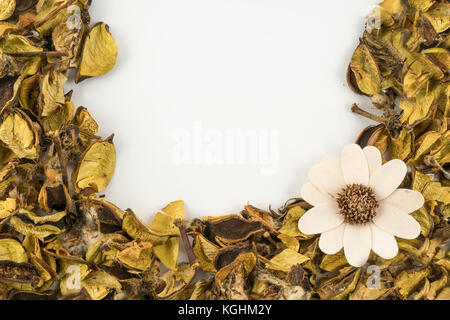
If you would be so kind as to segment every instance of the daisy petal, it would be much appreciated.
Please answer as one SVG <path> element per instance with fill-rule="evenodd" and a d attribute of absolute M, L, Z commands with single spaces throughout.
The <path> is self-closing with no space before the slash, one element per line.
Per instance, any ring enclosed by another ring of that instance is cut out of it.
<path fill-rule="evenodd" d="M 392 259 L 397 255 L 398 251 L 398 246 L 394 236 L 381 229 L 372 223 L 370 225 L 372 233 L 372 249 L 376 254 L 385 259 Z"/>
<path fill-rule="evenodd" d="M 376 170 L 370 178 L 369 186 L 373 189 L 377 197 L 377 200 L 382 200 L 386 198 L 393 193 L 396 188 L 401 184 L 407 172 L 407 168 L 405 163 L 397 158 L 386 163 Z"/>
<path fill-rule="evenodd" d="M 311 168 L 308 175 L 310 182 L 321 192 L 328 196 L 332 197 L 342 190 L 345 185 L 342 177 L 332 172 L 326 168 L 320 165 L 316 165 Z"/>
<path fill-rule="evenodd" d="M 382 166 L 382 161 L 381 154 L 378 148 L 377 148 L 373 146 L 368 146 L 363 149 L 364 153 L 365 154 L 369 169 L 369 175 L 372 175 L 378 168 Z"/>
<path fill-rule="evenodd" d="M 332 203 L 334 200 L 330 197 L 320 192 L 314 185 L 310 183 L 305 183 L 307 184 L 304 184 L 301 190 L 301 197 L 306 201 L 311 204 L 311 205 L 316 206 L 323 204 Z"/>
<path fill-rule="evenodd" d="M 342 173 L 340 163 L 340 159 L 338 156 L 334 155 L 328 155 L 324 157 L 320 163 L 320 165 L 326 168 L 330 171 L 334 173 L 339 176 L 342 176 Z"/>
<path fill-rule="evenodd" d="M 350 144 L 345 146 L 342 152 L 341 157 L 341 168 L 344 180 L 347 184 L 359 184 L 368 185 L 369 179 L 369 169 L 365 154 L 359 145 L 355 144 Z"/>
<path fill-rule="evenodd" d="M 343 222 L 341 225 L 336 228 L 332 229 L 321 234 L 319 241 L 319 246 L 322 251 L 326 254 L 334 254 L 338 252 L 342 249 L 343 245 L 343 240 L 345 225 Z"/>
<path fill-rule="evenodd" d="M 339 208 L 338 210 L 337 204 L 331 203 L 333 204 L 328 204 L 316 206 L 309 210 L 299 219 L 298 226 L 299 230 L 303 233 L 308 235 L 313 234 L 321 233 L 332 229 L 338 226 L 343 223 L 343 215 L 338 214 Z"/>
<path fill-rule="evenodd" d="M 383 202 L 391 205 L 400 209 L 406 213 L 410 213 L 415 211 L 421 208 L 424 203 L 424 199 L 423 195 L 419 192 L 414 190 L 404 189 L 396 189 L 392 194 L 382 201 Z"/>
<path fill-rule="evenodd" d="M 365 264 L 369 256 L 372 245 L 372 238 L 371 229 L 368 224 L 364 225 L 354 225 L 346 224 L 344 232 L 344 239 L 343 243 L 344 247 L 344 252 L 347 260 L 352 266 L 356 267 L 360 267 Z"/>
<path fill-rule="evenodd" d="M 394 206 L 385 203 L 381 203 L 376 215 L 373 219 L 373 221 L 378 227 L 387 232 L 395 236 L 406 239 L 413 239 L 417 237 L 420 233 L 420 224 L 411 216 Z"/>

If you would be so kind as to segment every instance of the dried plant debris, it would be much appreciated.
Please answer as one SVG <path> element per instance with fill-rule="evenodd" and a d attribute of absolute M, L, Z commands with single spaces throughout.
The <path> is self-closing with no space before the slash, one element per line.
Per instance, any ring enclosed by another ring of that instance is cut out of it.
<path fill-rule="evenodd" d="M 450 200 L 449 168 L 450 154 L 449 132 L 450 88 L 447 75 L 450 64 L 450 4 L 446 1 L 415 1 L 385 0 L 376 10 L 381 24 L 379 28 L 367 28 L 350 62 L 347 76 L 349 85 L 356 93 L 369 96 L 374 106 L 382 112 L 382 116 L 375 116 L 354 105 L 351 110 L 381 123 L 365 129 L 356 140 L 362 146 L 373 145 L 383 152 L 385 161 L 396 158 L 406 161 L 410 170 L 402 186 L 422 192 L 426 204 L 412 215 L 421 224 L 421 236 L 414 240 L 399 240 L 399 254 L 389 261 L 372 254 L 367 264 L 359 268 L 349 266 L 342 251 L 332 255 L 323 254 L 318 247 L 318 236 L 300 233 L 297 222 L 312 206 L 300 198 L 289 200 L 281 209 L 265 211 L 248 205 L 238 214 L 185 221 L 183 201 L 175 201 L 160 210 L 149 225 L 144 222 L 130 209 L 124 211 L 97 194 L 109 184 L 114 172 L 116 155 L 112 136 L 103 139 L 97 135 L 98 125 L 86 108 L 75 106 L 64 86 L 73 70 L 76 82 L 105 74 L 113 68 L 117 55 L 117 46 L 106 24 L 100 22 L 90 27 L 89 8 L 91 0 L 0 0 L 0 294 L 3 299 L 249 299 L 435 299 L 450 300 L 449 276 Z M 179 263 L 180 244 L 187 253 L 188 261 Z"/>

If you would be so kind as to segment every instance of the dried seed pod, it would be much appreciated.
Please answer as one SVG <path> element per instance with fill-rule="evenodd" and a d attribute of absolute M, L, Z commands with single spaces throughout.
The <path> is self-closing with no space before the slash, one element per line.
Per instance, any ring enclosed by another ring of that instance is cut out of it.
<path fill-rule="evenodd" d="M 265 231 L 260 221 L 253 221 L 253 222 L 245 220 L 236 215 L 229 215 L 216 218 L 212 218 L 204 222 L 206 226 L 205 234 L 208 238 L 210 240 L 225 246 L 231 244 L 244 241 L 254 234 Z"/>
<path fill-rule="evenodd" d="M 48 212 L 57 211 L 66 211 L 69 207 L 71 203 L 71 198 L 66 187 L 63 183 L 59 182 L 53 182 L 49 181 L 43 185 L 40 191 L 39 196 L 39 204 L 42 209 Z"/>
<path fill-rule="evenodd" d="M 256 255 L 256 249 L 254 243 L 246 243 L 248 244 L 238 245 L 223 248 L 218 251 L 214 260 L 214 265 L 217 271 L 215 277 L 215 281 L 216 285 L 220 286 L 230 274 L 236 269 L 242 268 L 243 276 L 245 277 L 249 275 L 251 271 L 255 268 L 257 260 Z"/>

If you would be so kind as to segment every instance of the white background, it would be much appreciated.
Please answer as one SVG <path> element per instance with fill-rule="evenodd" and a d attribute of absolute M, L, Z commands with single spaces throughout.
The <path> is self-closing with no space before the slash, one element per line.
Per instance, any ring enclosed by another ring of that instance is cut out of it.
<path fill-rule="evenodd" d="M 323 0 L 319 1 L 281 0 L 94 0 L 91 9 L 92 23 L 107 22 L 119 48 L 117 64 L 109 74 L 74 85 L 74 103 L 87 107 L 100 125 L 100 134 L 104 136 L 114 133 L 117 152 L 116 172 L 105 193 L 107 199 L 124 209 L 130 207 L 148 224 L 155 212 L 171 201 L 181 199 L 185 201 L 187 217 L 238 213 L 247 202 L 267 210 L 269 204 L 276 209 L 291 197 L 298 197 L 301 185 L 306 182 L 308 169 L 328 153 L 338 153 L 346 143 L 354 142 L 358 134 L 369 122 L 349 111 L 352 102 L 360 102 L 363 107 L 369 107 L 369 100 L 357 96 L 347 87 L 345 79 L 346 69 L 364 28 L 364 20 L 375 0 Z M 195 123 L 201 123 L 204 129 L 227 130 L 243 129 L 280 130 L 279 171 L 274 175 L 261 175 L 261 165 L 177 165 L 172 159 L 174 131 L 180 130 L 193 131 Z"/>

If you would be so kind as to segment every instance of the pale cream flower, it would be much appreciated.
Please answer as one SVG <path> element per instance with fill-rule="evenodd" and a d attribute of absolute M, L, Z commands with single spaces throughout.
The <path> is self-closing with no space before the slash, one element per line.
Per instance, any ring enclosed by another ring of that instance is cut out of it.
<path fill-rule="evenodd" d="M 301 190 L 301 195 L 304 200 L 314 206 L 301 217 L 298 224 L 299 230 L 305 234 L 320 234 L 319 247 L 325 254 L 335 254 L 343 248 L 348 262 L 352 265 L 358 267 L 366 263 L 371 250 L 383 258 L 390 259 L 396 256 L 399 251 L 395 237 L 407 239 L 415 239 L 420 233 L 420 225 L 409 213 L 421 208 L 424 202 L 422 194 L 416 191 L 407 189 L 397 189 L 403 180 L 407 172 L 407 166 L 402 160 L 394 159 L 382 165 L 381 153 L 377 148 L 370 146 L 363 149 L 355 144 L 350 144 L 344 148 L 340 157 L 331 155 L 324 158 L 320 164 L 312 167 L 309 172 L 310 183 L 305 184 Z"/>

